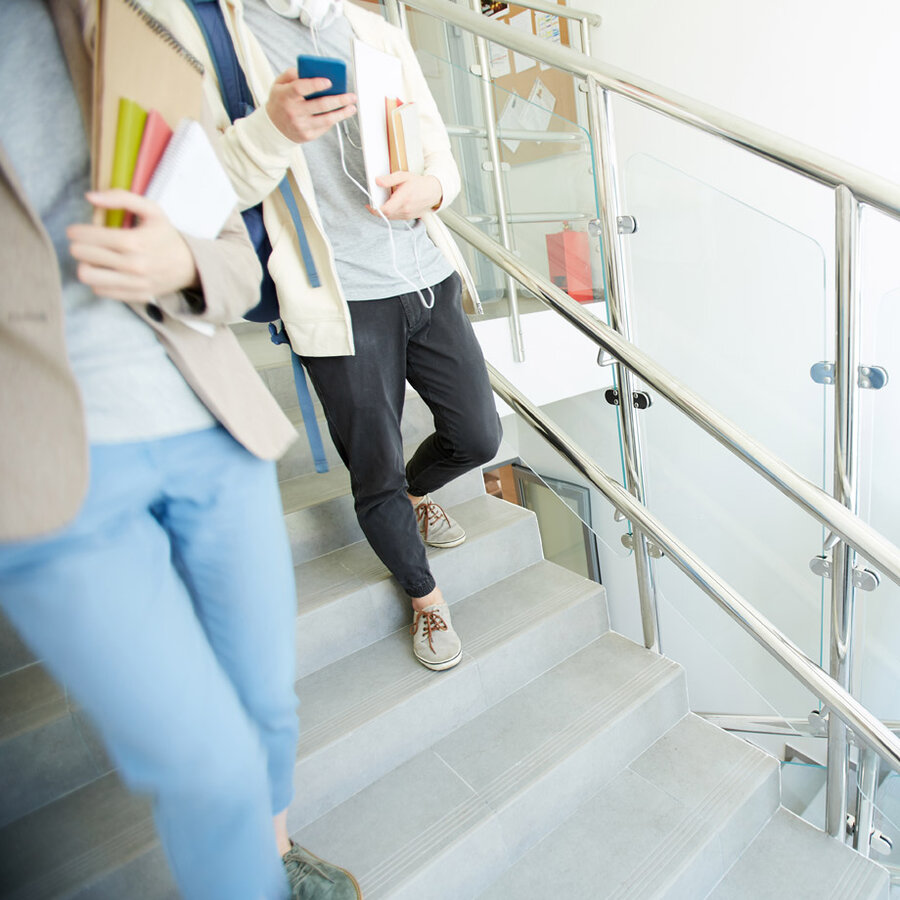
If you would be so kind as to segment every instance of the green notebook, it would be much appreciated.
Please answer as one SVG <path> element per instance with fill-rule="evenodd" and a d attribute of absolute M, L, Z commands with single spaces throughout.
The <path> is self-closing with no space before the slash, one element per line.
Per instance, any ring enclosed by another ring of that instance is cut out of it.
<path fill-rule="evenodd" d="M 119 99 L 118 114 L 110 187 L 130 190 L 136 162 L 148 113 L 134 101 L 123 97 Z M 111 227 L 122 227 L 126 212 L 121 209 L 113 209 L 106 212 L 106 226 Z"/>

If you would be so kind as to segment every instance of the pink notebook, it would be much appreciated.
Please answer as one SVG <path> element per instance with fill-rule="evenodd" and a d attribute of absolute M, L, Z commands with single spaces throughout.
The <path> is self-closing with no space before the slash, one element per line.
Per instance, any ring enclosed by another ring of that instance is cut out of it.
<path fill-rule="evenodd" d="M 148 113 L 135 166 L 130 189 L 134 193 L 143 195 L 160 160 L 171 138 L 173 133 L 159 112 L 151 109 Z M 131 227 L 133 216 L 129 212 L 126 216 L 124 227 Z"/>

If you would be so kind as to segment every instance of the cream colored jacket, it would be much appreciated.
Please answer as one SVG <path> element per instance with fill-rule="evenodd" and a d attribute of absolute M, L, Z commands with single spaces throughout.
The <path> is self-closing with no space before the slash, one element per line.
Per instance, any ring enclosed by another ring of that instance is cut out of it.
<path fill-rule="evenodd" d="M 273 248 L 268 267 L 277 287 L 282 318 L 295 352 L 301 355 L 317 356 L 352 355 L 353 339 L 348 308 L 336 272 L 332 250 L 322 226 L 313 183 L 300 144 L 290 141 L 273 125 L 264 109 L 275 75 L 256 39 L 245 25 L 241 0 L 219 0 L 238 56 L 258 109 L 232 125 L 221 99 L 213 65 L 204 38 L 190 10 L 179 0 L 142 0 L 148 11 L 168 25 L 179 40 L 206 66 L 206 97 L 222 137 L 220 150 L 244 209 L 263 202 L 264 221 Z M 370 45 L 401 59 L 406 101 L 414 101 L 419 108 L 426 172 L 439 180 L 443 190 L 441 208 L 451 203 L 460 190 L 460 176 L 452 155 L 448 135 L 409 42 L 402 32 L 375 14 L 345 2 L 344 12 L 356 36 Z M 481 312 L 474 284 L 456 243 L 433 211 L 423 216 L 429 236 L 462 276 L 466 309 Z M 310 287 L 289 211 L 276 187 L 288 172 L 322 284 L 317 288 Z"/>

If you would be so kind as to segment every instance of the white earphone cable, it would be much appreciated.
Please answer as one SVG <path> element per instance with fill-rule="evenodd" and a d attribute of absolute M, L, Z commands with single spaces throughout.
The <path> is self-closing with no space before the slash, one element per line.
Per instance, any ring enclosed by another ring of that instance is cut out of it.
<path fill-rule="evenodd" d="M 425 288 L 430 298 L 430 302 L 426 300 L 422 290 L 400 270 L 398 262 L 394 234 L 390 221 L 380 209 L 376 207 L 374 201 L 366 187 L 353 177 L 348 170 L 345 157 L 343 138 L 344 131 L 339 127 L 334 130 L 337 136 L 342 170 L 346 176 L 365 196 L 371 209 L 383 220 L 387 229 L 391 251 L 392 268 L 395 274 L 410 287 L 418 296 L 421 303 L 427 309 L 434 307 L 435 295 L 430 285 Z M 420 281 L 425 281 L 420 265 L 417 239 L 412 225 L 408 220 L 405 224 L 411 235 L 416 266 Z M 316 52 L 321 55 L 315 23 L 311 23 L 309 27 Z M 357 149 L 363 149 L 355 144 L 347 132 L 348 141 Z"/>

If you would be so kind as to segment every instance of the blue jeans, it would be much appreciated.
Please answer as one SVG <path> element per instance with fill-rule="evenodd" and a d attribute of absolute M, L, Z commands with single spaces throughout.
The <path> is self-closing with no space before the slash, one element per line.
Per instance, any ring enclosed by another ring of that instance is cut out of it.
<path fill-rule="evenodd" d="M 251 900 L 287 897 L 288 889 L 273 835 L 272 816 L 290 805 L 297 733 L 296 698 L 293 690 L 296 599 L 292 566 L 273 464 L 253 457 L 220 427 L 159 440 L 92 447 L 89 495 L 75 521 L 44 539 L 0 544 L 0 604 L 28 644 L 92 717 L 127 785 L 152 796 L 158 833 L 184 897 Z"/>

